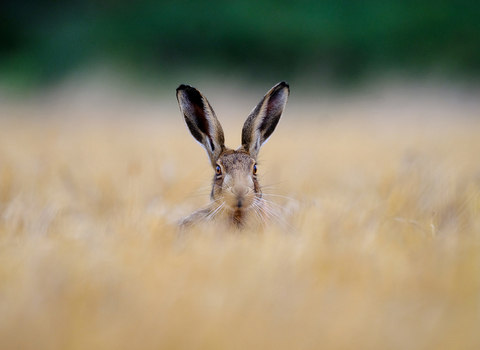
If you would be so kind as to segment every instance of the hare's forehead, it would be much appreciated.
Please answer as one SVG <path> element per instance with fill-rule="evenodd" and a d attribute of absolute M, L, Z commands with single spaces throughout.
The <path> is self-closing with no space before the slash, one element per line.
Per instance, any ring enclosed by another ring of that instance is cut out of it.
<path fill-rule="evenodd" d="M 226 171 L 238 169 L 238 170 L 243 169 L 249 169 L 255 164 L 255 160 L 247 154 L 242 152 L 234 152 L 222 155 L 218 160 L 223 167 L 224 167 Z"/>

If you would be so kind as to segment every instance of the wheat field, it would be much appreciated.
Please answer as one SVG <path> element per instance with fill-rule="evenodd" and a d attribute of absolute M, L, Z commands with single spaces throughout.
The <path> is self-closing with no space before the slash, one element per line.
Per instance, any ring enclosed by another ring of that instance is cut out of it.
<path fill-rule="evenodd" d="M 175 221 L 207 203 L 212 172 L 205 153 L 190 136 L 181 118 L 173 91 L 159 98 L 86 84 L 81 87 L 74 85 L 22 99 L 2 99 L 0 110 L 0 349 L 480 349 L 480 100 L 477 92 L 428 86 L 392 86 L 367 92 L 314 97 L 297 94 L 294 86 L 282 121 L 270 141 L 262 149 L 258 170 L 266 192 L 275 203 L 280 220 L 270 222 L 263 232 L 225 232 L 213 223 L 200 226 L 178 236 Z M 242 122 L 263 94 L 197 86 L 209 99 L 226 132 L 226 145 L 238 147 Z"/>

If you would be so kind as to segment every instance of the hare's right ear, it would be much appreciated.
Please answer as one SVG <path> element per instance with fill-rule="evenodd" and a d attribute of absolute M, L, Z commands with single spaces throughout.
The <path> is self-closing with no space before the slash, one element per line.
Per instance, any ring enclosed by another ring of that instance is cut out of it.
<path fill-rule="evenodd" d="M 181 84 L 176 90 L 177 99 L 186 124 L 192 135 L 206 150 L 212 165 L 215 168 L 217 160 L 224 148 L 224 135 L 223 130 L 211 106 L 208 101 L 198 90 L 191 86 Z"/>

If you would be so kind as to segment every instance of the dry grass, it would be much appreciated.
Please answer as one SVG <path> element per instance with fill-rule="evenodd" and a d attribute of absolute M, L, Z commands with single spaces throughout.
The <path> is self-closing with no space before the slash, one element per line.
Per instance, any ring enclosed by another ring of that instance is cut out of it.
<path fill-rule="evenodd" d="M 288 211 L 283 216 L 291 227 L 271 224 L 265 233 L 247 232 L 240 234 L 219 231 L 214 226 L 196 229 L 179 241 L 173 222 L 208 201 L 208 188 L 199 196 L 195 190 L 209 185 L 211 173 L 204 151 L 192 140 L 181 120 L 173 94 L 158 102 L 102 92 L 70 91 L 26 101 L 3 103 L 0 108 L 0 339 L 1 349 L 436 349 L 479 349 L 480 341 L 480 104 L 475 98 L 438 91 L 404 89 L 331 101 L 326 99 L 301 105 L 294 88 L 280 129 L 263 149 L 260 170 L 263 184 L 276 184 L 268 192 L 297 199 L 274 198 Z M 260 95 L 237 104 L 228 118 L 230 100 L 205 90 L 226 130 L 227 145 L 237 146 L 242 122 Z"/>

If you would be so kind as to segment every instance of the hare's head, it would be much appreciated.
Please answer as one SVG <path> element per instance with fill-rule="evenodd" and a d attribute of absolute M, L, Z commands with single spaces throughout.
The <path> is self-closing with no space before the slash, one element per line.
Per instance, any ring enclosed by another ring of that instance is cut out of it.
<path fill-rule="evenodd" d="M 257 158 L 261 147 L 273 133 L 280 120 L 289 95 L 289 87 L 287 83 L 281 82 L 274 86 L 251 112 L 242 129 L 242 144 L 236 150 L 225 147 L 223 130 L 208 100 L 196 89 L 187 85 L 180 85 L 177 89 L 177 99 L 186 124 L 193 137 L 205 148 L 214 171 L 213 186 L 211 194 L 211 203 L 207 208 L 196 211 L 182 221 L 181 225 L 185 226 L 203 220 L 207 220 L 217 216 L 225 216 L 231 224 L 237 227 L 241 227 L 245 224 L 250 212 L 255 212 L 260 217 L 263 213 L 262 209 L 264 205 L 261 189 L 257 177 Z"/>

